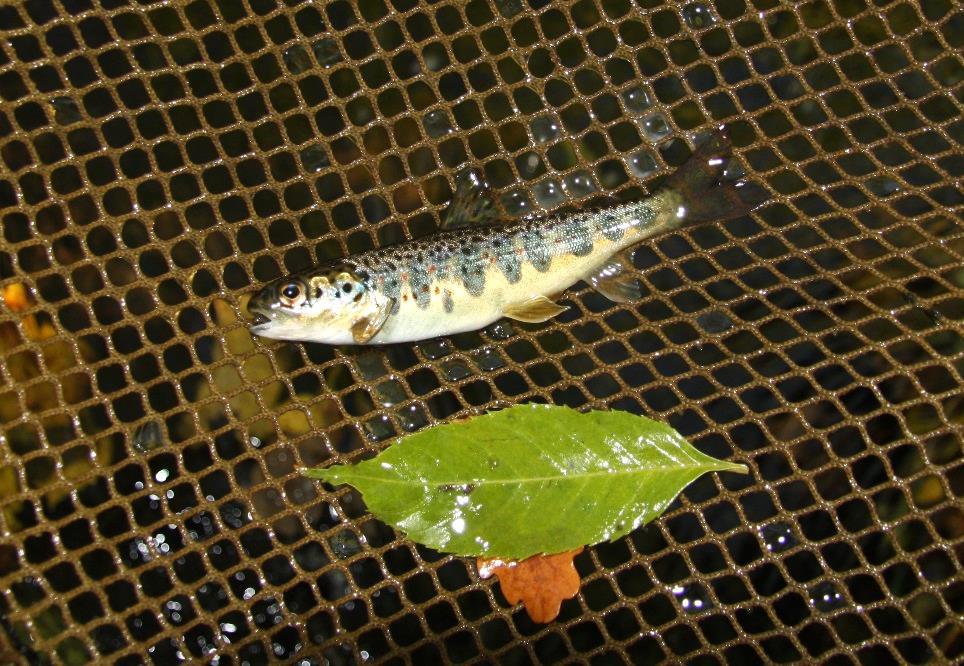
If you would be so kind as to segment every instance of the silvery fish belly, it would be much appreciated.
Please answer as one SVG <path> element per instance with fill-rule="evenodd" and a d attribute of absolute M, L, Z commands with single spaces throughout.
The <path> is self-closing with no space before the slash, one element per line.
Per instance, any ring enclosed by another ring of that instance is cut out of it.
<path fill-rule="evenodd" d="M 726 219 L 744 214 L 766 199 L 761 189 L 741 182 L 721 180 L 731 145 L 722 133 L 715 133 L 650 199 L 582 212 L 502 223 L 495 222 L 496 210 L 486 190 L 466 180 L 458 187 L 446 217 L 446 227 L 469 226 L 442 231 L 428 237 L 360 254 L 278 280 L 253 295 L 247 308 L 257 318 L 250 330 L 258 335 L 274 339 L 342 344 L 383 344 L 418 340 L 479 329 L 505 316 L 523 322 L 543 322 L 566 310 L 553 299 L 577 281 L 585 280 L 614 302 L 629 302 L 641 295 L 625 252 L 649 236 L 691 223 Z"/>

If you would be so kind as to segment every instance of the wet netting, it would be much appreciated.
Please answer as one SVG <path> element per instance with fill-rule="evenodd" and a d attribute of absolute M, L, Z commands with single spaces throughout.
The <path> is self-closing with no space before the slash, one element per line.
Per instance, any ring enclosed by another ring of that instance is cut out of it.
<path fill-rule="evenodd" d="M 964 12 L 952 1 L 637 0 L 417 2 L 413 0 L 160 2 L 31 0 L 0 7 L 0 530 L 0 618 L 3 661 L 136 664 L 403 661 L 718 663 L 813 661 L 840 663 L 951 662 L 964 654 L 962 399 Z M 699 135 L 726 123 L 744 172 L 773 191 L 773 199 L 749 216 L 645 242 L 634 258 L 645 296 L 632 305 L 614 305 L 581 283 L 564 298 L 571 311 L 543 325 L 499 323 L 481 332 L 382 348 L 340 348 L 253 340 L 244 324 L 243 295 L 271 278 L 322 260 L 427 234 L 437 228 L 461 169 L 484 174 L 511 214 L 555 210 L 606 195 L 638 199 L 688 156 Z M 628 411 L 668 421 L 704 452 L 748 465 L 752 474 L 707 475 L 691 485 L 662 518 L 618 541 L 589 548 L 576 559 L 583 589 L 551 624 L 535 625 L 468 561 L 418 547 L 373 518 L 351 488 L 325 488 L 298 475 L 299 467 L 361 460 L 416 429 L 525 400 Z"/>

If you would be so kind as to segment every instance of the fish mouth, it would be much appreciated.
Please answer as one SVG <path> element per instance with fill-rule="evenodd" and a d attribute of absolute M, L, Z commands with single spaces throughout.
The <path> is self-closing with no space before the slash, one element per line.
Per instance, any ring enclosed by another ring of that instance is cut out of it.
<path fill-rule="evenodd" d="M 249 328 L 250 331 L 257 334 L 268 329 L 273 322 L 272 317 L 265 311 L 259 308 L 249 307 L 249 312 L 252 318 Z"/>

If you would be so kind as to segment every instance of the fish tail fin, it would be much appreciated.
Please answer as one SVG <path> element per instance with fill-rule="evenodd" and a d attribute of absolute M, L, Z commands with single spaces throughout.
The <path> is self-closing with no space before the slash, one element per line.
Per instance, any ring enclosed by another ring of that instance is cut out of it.
<path fill-rule="evenodd" d="M 724 177 L 732 150 L 732 145 L 726 134 L 721 129 L 716 131 L 698 147 L 692 156 L 672 174 L 668 177 L 663 186 L 663 191 L 672 192 L 679 200 L 679 227 L 711 220 L 721 221 L 741 216 L 751 211 L 769 199 L 769 191 L 757 184 L 741 180 L 731 180 Z"/>

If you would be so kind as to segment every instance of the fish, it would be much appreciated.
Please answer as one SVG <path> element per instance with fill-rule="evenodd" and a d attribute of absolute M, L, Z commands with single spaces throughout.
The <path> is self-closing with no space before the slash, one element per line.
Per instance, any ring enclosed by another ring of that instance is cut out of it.
<path fill-rule="evenodd" d="M 731 143 L 722 128 L 712 133 L 652 195 L 634 202 L 504 221 L 487 187 L 476 179 L 461 179 L 440 230 L 428 236 L 334 260 L 269 283 L 250 297 L 251 333 L 270 339 L 343 345 L 375 345 L 417 341 L 481 329 L 504 317 L 527 323 L 544 322 L 568 310 L 555 298 L 581 279 L 615 303 L 629 303 L 643 296 L 631 262 L 631 250 L 650 237 L 696 223 L 725 220 L 747 214 L 768 199 L 766 189 L 750 181 L 728 179 L 725 173 L 732 151 Z"/>

